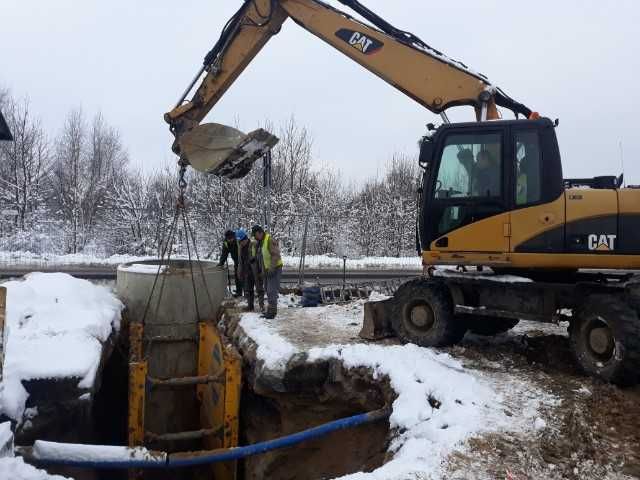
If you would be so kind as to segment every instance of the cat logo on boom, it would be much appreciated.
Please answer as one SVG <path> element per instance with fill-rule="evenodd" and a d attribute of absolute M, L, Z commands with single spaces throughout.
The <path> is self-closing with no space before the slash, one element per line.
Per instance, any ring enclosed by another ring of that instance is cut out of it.
<path fill-rule="evenodd" d="M 590 234 L 588 237 L 588 246 L 589 250 L 596 251 L 611 251 L 615 249 L 615 242 L 618 236 L 614 234 L 599 234 Z"/>
<path fill-rule="evenodd" d="M 376 39 L 368 36 L 360 32 L 348 29 L 341 29 L 336 32 L 336 36 L 357 50 L 366 55 L 372 55 L 381 49 L 384 44 Z"/>

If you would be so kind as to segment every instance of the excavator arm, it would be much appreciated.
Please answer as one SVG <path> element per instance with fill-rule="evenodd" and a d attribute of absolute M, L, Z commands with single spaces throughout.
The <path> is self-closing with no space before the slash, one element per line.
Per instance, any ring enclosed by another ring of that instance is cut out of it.
<path fill-rule="evenodd" d="M 532 113 L 527 107 L 514 101 L 490 83 L 484 75 L 474 72 L 465 65 L 446 56 L 412 34 L 397 29 L 355 0 L 338 0 L 368 20 L 373 26 L 364 23 L 318 0 L 246 0 L 225 27 L 219 40 L 205 58 L 202 67 L 173 110 L 164 115 L 177 139 L 172 150 L 193 163 L 183 144 L 193 145 L 194 138 L 182 143 L 182 136 L 199 125 L 203 119 L 272 36 L 279 32 L 288 17 L 299 25 L 422 105 L 430 111 L 438 114 L 453 106 L 469 105 L 475 108 L 478 120 L 499 118 L 497 106 L 502 106 L 527 117 Z M 201 147 L 210 131 L 198 136 L 196 143 Z M 204 73 L 204 77 L 191 98 L 186 98 Z"/>

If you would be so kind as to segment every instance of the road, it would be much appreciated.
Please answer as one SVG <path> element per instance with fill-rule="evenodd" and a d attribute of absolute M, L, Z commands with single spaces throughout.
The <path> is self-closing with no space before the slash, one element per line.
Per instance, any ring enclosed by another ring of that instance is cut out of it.
<path fill-rule="evenodd" d="M 16 266 L 4 267 L 0 269 L 0 278 L 17 278 L 34 271 L 43 272 L 60 272 L 67 273 L 75 277 L 92 280 L 116 280 L 116 266 L 92 266 L 68 265 L 66 266 L 47 266 L 43 267 L 33 266 Z M 420 271 L 415 269 L 399 270 L 385 269 L 387 270 L 346 270 L 346 279 L 348 283 L 371 282 L 395 279 L 407 278 L 419 275 Z M 323 284 L 340 284 L 343 279 L 343 270 L 319 269 L 305 271 L 305 280 Z M 283 283 L 298 283 L 298 271 L 285 269 L 283 273 Z"/>

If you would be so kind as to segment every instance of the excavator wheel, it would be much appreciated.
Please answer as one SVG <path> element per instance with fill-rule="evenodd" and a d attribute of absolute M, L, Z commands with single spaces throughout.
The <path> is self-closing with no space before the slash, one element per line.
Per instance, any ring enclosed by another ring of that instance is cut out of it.
<path fill-rule="evenodd" d="M 437 282 L 421 279 L 417 279 L 404 284 L 394 295 L 393 313 L 391 318 L 393 330 L 401 340 L 426 347 L 436 347 L 453 345 L 461 340 L 466 331 L 465 322 L 456 318 L 453 312 L 453 303 L 449 292 L 446 286 Z"/>
<path fill-rule="evenodd" d="M 520 320 L 496 317 L 478 316 L 474 315 L 466 317 L 468 329 L 471 333 L 484 336 L 490 336 L 506 332 L 510 330 L 518 324 Z"/>
<path fill-rule="evenodd" d="M 640 379 L 640 320 L 637 312 L 620 297 L 608 295 L 594 295 L 589 297 L 580 309 L 575 313 L 569 329 L 572 351 L 579 365 L 586 373 L 623 386 L 636 384 Z"/>

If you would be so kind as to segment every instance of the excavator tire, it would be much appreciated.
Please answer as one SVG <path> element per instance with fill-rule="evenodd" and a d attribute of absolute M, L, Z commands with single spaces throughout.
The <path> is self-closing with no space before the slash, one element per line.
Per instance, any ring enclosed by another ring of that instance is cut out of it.
<path fill-rule="evenodd" d="M 460 341 L 466 332 L 465 322 L 456 318 L 453 312 L 453 303 L 449 292 L 446 286 L 440 283 L 421 279 L 417 279 L 406 283 L 399 288 L 394 297 L 393 313 L 391 319 L 392 329 L 401 340 L 426 347 L 437 347 L 453 345 Z"/>
<path fill-rule="evenodd" d="M 637 312 L 620 297 L 611 295 L 592 295 L 574 315 L 569 328 L 572 351 L 580 367 L 588 374 L 622 386 L 635 385 L 640 379 L 640 320 Z"/>
<path fill-rule="evenodd" d="M 471 333 L 484 336 L 490 336 L 506 332 L 516 326 L 520 321 L 516 319 L 511 319 L 494 317 L 478 316 L 475 315 L 466 317 L 468 329 Z"/>

